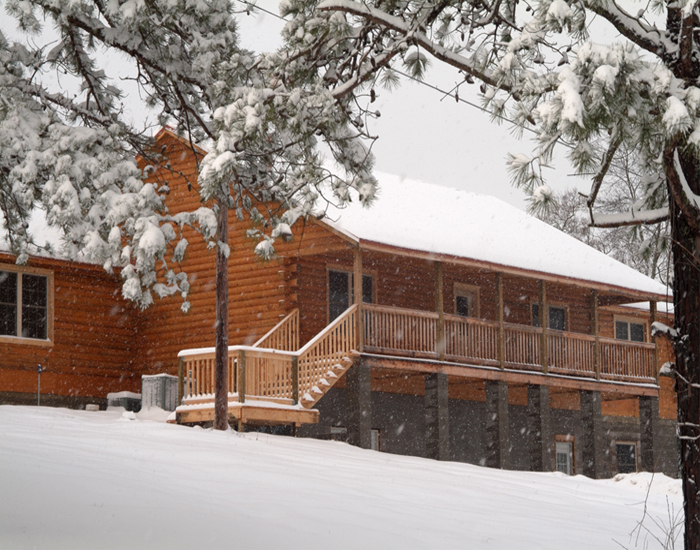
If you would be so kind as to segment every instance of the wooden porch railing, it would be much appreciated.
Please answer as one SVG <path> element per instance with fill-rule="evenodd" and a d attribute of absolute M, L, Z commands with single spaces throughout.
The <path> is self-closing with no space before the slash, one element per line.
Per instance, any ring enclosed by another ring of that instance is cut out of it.
<path fill-rule="evenodd" d="M 285 351 L 297 351 L 299 348 L 299 309 L 294 309 L 274 327 L 254 344 L 252 347 L 273 349 Z"/>
<path fill-rule="evenodd" d="M 367 352 L 402 356 L 438 359 L 437 332 L 438 314 L 364 303 L 364 345 Z M 498 347 L 499 322 L 481 320 L 445 314 L 445 356 L 447 361 L 484 366 L 499 366 Z M 608 380 L 620 380 L 648 382 L 655 380 L 654 344 L 629 342 L 599 337 L 600 353 L 600 378 Z M 547 330 L 547 373 L 596 378 L 595 357 L 595 335 Z M 504 368 L 522 370 L 545 371 L 541 362 L 542 328 L 504 323 Z"/>
<path fill-rule="evenodd" d="M 229 383 L 230 395 L 238 397 L 239 401 L 244 401 L 249 396 L 291 404 L 300 402 L 301 395 L 305 406 L 313 405 L 324 392 L 319 386 L 329 387 L 333 383 L 326 381 L 335 367 L 346 359 L 357 346 L 355 327 L 357 306 L 352 306 L 301 349 L 294 351 L 256 347 L 261 342 L 267 341 L 290 347 L 298 336 L 298 313 L 293 312 L 253 346 L 229 346 Z M 185 400 L 211 399 L 214 392 L 214 350 L 208 349 L 182 350 L 179 355 L 183 363 L 184 393 Z M 283 335 L 278 337 L 275 333 L 275 328 Z"/>

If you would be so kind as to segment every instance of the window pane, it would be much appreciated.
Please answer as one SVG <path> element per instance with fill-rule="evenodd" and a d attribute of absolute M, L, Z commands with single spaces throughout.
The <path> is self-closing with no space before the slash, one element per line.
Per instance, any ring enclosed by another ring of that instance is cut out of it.
<path fill-rule="evenodd" d="M 627 322 L 620 321 L 616 321 L 615 326 L 615 338 L 623 340 L 629 340 L 628 326 Z"/>
<path fill-rule="evenodd" d="M 568 475 L 572 475 L 572 444 L 569 442 L 556 442 L 556 467 L 558 471 Z"/>
<path fill-rule="evenodd" d="M 17 334 L 16 326 L 17 316 L 17 309 L 15 305 L 11 304 L 6 304 L 0 303 L 0 335 L 9 336 L 16 336 Z"/>
<path fill-rule="evenodd" d="M 468 317 L 470 316 L 469 298 L 466 296 L 456 296 L 456 314 L 461 316 Z"/>
<path fill-rule="evenodd" d="M 540 325 L 539 316 L 539 305 L 537 304 L 532 304 L 532 326 L 537 327 L 541 326 Z"/>
<path fill-rule="evenodd" d="M 373 303 L 373 280 L 371 275 L 363 275 L 362 281 L 363 285 L 362 291 L 363 297 L 363 303 Z"/>
<path fill-rule="evenodd" d="M 0 335 L 11 336 L 17 336 L 17 274 L 13 272 L 0 271 Z"/>
<path fill-rule="evenodd" d="M 335 271 L 329 271 L 329 321 L 332 321 L 342 314 L 350 305 L 349 284 L 349 275 L 347 272 Z"/>
<path fill-rule="evenodd" d="M 616 444 L 617 458 L 617 468 L 619 473 L 629 473 L 636 472 L 636 450 L 634 444 L 620 444 Z"/>
<path fill-rule="evenodd" d="M 566 330 L 566 312 L 564 308 L 553 307 L 549 307 L 549 329 L 559 330 L 563 331 Z"/>
<path fill-rule="evenodd" d="M 22 313 L 22 336 L 27 338 L 46 339 L 47 337 L 47 312 L 46 308 L 31 306 L 23 306 Z"/>
<path fill-rule="evenodd" d="M 22 277 L 22 300 L 23 306 L 29 306 L 46 307 L 47 303 L 47 278 L 42 276 L 23 274 Z"/>
<path fill-rule="evenodd" d="M 16 304 L 17 296 L 17 273 L 4 271 L 0 271 L 0 303 L 9 304 Z"/>
<path fill-rule="evenodd" d="M 22 336 L 26 338 L 47 339 L 47 277 L 27 274 L 22 274 Z"/>
<path fill-rule="evenodd" d="M 644 333 L 644 325 L 635 323 L 629 323 L 630 335 L 630 340 L 637 342 L 645 342 Z"/>

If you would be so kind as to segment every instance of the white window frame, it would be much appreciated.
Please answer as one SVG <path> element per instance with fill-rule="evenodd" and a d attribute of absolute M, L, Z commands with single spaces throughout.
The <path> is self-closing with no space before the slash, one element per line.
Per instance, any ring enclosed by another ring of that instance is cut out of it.
<path fill-rule="evenodd" d="M 18 336 L 0 335 L 0 343 L 5 343 L 40 346 L 53 346 L 54 334 L 54 275 L 51 270 L 25 266 L 19 266 L 12 264 L 0 263 L 0 271 L 11 272 L 17 273 L 17 320 Z M 22 332 L 22 274 L 37 275 L 47 277 L 47 335 L 46 339 L 31 338 L 21 336 Z"/>
<path fill-rule="evenodd" d="M 636 342 L 630 339 L 631 332 L 629 324 L 633 324 L 642 325 L 644 332 L 644 338 L 642 342 L 649 343 L 649 326 L 648 322 L 644 319 L 633 317 L 622 316 L 614 315 L 613 320 L 613 338 L 617 339 L 617 322 L 623 322 L 628 324 L 628 337 L 626 340 L 620 339 L 621 341 Z"/>

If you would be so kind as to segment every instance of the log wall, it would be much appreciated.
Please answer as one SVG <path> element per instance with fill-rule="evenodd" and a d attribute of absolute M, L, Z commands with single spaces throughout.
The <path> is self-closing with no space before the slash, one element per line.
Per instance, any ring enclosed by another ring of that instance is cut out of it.
<path fill-rule="evenodd" d="M 28 340 L 24 343 L 0 341 L 0 393 L 35 394 L 37 389 L 37 365 L 41 364 L 45 371 L 41 377 L 42 395 L 73 397 L 105 397 L 107 393 L 125 390 L 139 392 L 141 371 L 133 366 L 132 360 L 138 328 L 138 321 L 131 306 L 121 298 L 121 286 L 116 277 L 108 274 L 99 266 L 36 258 L 32 258 L 27 266 L 53 271 L 53 338 L 50 343 Z M 14 265 L 14 256 L 0 254 L 0 270 L 3 264 Z"/>

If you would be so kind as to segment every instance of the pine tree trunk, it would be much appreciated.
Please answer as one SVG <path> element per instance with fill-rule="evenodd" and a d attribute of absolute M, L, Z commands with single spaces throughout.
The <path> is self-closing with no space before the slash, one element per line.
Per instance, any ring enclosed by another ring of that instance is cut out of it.
<path fill-rule="evenodd" d="M 228 302 L 228 257 L 223 248 L 217 245 L 216 258 L 216 313 L 215 336 L 215 373 L 214 377 L 215 389 L 214 429 L 226 430 L 228 426 Z M 217 238 L 219 242 L 228 245 L 228 209 L 222 201 L 218 201 L 217 224 Z"/>
<path fill-rule="evenodd" d="M 681 337 L 675 347 L 677 376 L 676 378 L 678 431 L 680 438 L 680 463 L 684 500 L 685 522 L 685 550 L 700 550 L 700 495 L 698 489 L 700 485 L 700 413 L 700 386 L 694 386 L 700 383 L 700 238 L 689 226 L 688 222 L 672 199 L 670 199 L 672 248 L 674 264 L 674 278 L 673 285 L 675 316 L 675 327 Z"/>

